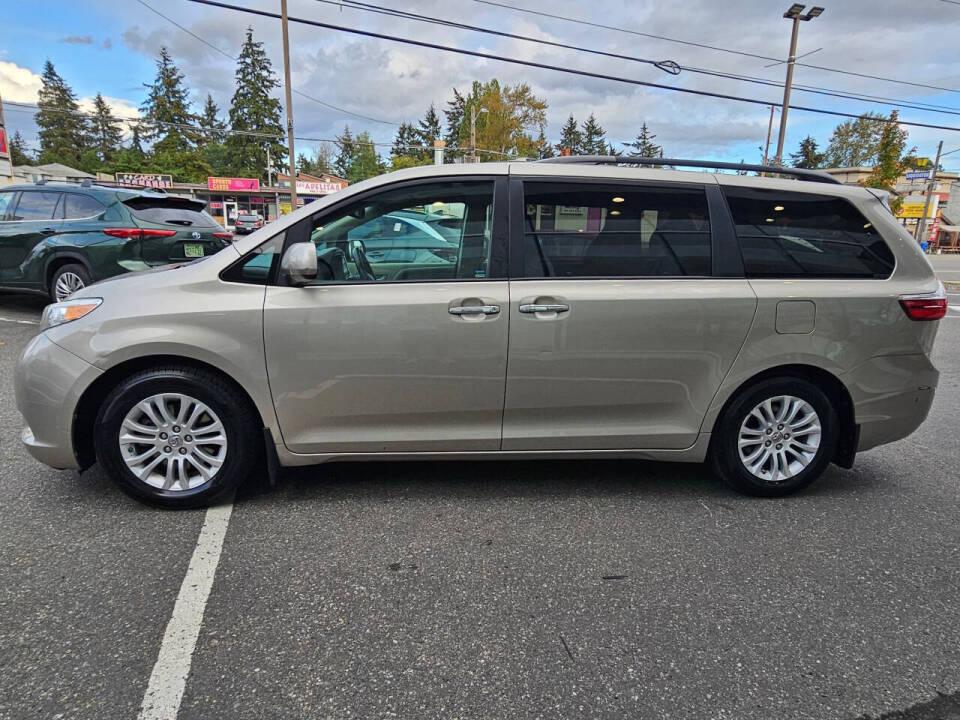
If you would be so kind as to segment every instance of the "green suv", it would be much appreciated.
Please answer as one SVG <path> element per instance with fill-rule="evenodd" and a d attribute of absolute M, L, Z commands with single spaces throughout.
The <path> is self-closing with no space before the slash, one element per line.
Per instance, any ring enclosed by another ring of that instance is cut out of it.
<path fill-rule="evenodd" d="M 232 236 L 204 211 L 204 202 L 154 191 L 114 188 L 85 184 L 48 183 L 32 185 L 13 185 L 0 190 L 0 288 L 47 293 L 56 302 L 93 282 L 122 273 L 188 261 L 215 253 L 231 242 Z"/>

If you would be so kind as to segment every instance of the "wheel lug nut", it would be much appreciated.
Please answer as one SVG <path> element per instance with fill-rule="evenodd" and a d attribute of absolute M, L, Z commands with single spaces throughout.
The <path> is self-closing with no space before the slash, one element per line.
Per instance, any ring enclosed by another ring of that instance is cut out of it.
<path fill-rule="evenodd" d="M 764 447 L 769 447 L 771 445 L 770 441 L 765 441 L 764 445 L 766 446 Z"/>
<path fill-rule="evenodd" d="M 180 427 L 176 425 L 172 427 L 174 433 L 179 433 L 180 431 Z"/>
<path fill-rule="evenodd" d="M 186 437 L 185 435 L 185 440 L 188 442 L 192 442 L 193 439 L 191 435 L 187 435 Z"/>
<path fill-rule="evenodd" d="M 171 452 L 171 447 L 169 446 L 165 446 L 163 449 L 164 452 L 167 453 Z"/>
<path fill-rule="evenodd" d="M 778 443 L 776 446 L 776 448 L 777 450 L 782 449 L 782 444 Z"/>
<path fill-rule="evenodd" d="M 163 432 L 160 433 L 160 438 L 164 440 L 168 438 L 167 433 Z"/>
<path fill-rule="evenodd" d="M 772 428 L 768 427 L 766 431 L 767 435 L 772 434 Z"/>
<path fill-rule="evenodd" d="M 781 430 L 783 429 L 783 424 L 778 424 L 778 429 Z"/>
<path fill-rule="evenodd" d="M 186 448 L 182 448 L 178 451 L 181 455 L 185 455 L 187 453 L 187 449 Z"/>

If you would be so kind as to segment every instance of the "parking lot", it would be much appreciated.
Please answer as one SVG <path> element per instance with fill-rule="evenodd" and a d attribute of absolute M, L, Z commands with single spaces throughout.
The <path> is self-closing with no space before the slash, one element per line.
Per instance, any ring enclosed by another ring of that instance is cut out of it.
<path fill-rule="evenodd" d="M 906 440 L 861 455 L 854 470 L 833 469 L 807 492 L 784 500 L 753 500 L 725 490 L 700 466 L 631 462 L 337 464 L 291 472 L 272 493 L 253 485 L 237 495 L 226 530 L 209 598 L 193 612 L 203 619 L 195 647 L 171 649 L 188 675 L 179 708 L 179 718 L 494 718 L 621 717 L 774 718 L 947 718 L 960 710 L 960 437 L 955 429 L 960 410 L 960 295 L 955 295 L 937 341 L 935 362 L 942 372 L 934 409 L 921 431 Z M 0 718 L 137 718 L 169 624 L 207 513 L 154 511 L 121 495 L 96 467 L 83 474 L 46 469 L 21 450 L 11 377 L 14 360 L 35 331 L 43 299 L 5 294 L 0 297 L 0 455 Z"/>

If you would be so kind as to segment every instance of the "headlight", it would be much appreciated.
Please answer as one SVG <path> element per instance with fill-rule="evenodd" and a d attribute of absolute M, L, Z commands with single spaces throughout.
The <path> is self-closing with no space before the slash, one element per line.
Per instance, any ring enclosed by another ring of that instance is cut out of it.
<path fill-rule="evenodd" d="M 94 310 L 102 304 L 102 298 L 83 298 L 56 303 L 46 306 L 43 312 L 40 327 L 41 332 L 47 329 L 82 318 Z"/>

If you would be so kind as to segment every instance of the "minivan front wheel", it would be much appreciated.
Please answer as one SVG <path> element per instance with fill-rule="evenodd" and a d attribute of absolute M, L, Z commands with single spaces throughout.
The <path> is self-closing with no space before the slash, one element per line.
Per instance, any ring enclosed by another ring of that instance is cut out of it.
<path fill-rule="evenodd" d="M 784 496 L 807 486 L 823 473 L 833 457 L 837 442 L 838 419 L 836 411 L 828 396 L 812 383 L 800 377 L 769 378 L 741 393 L 727 408 L 719 420 L 711 448 L 711 458 L 717 474 L 729 485 L 740 492 L 761 496 Z"/>
<path fill-rule="evenodd" d="M 165 367 L 140 372 L 123 381 L 106 400 L 101 411 L 95 437 L 97 457 L 111 476 L 125 492 L 144 502 L 170 508 L 187 508 L 207 505 L 242 482 L 255 464 L 258 452 L 256 419 L 242 395 L 231 385 L 213 373 L 190 367 Z"/>
<path fill-rule="evenodd" d="M 53 302 L 60 302 L 66 299 L 75 292 L 85 287 L 91 283 L 90 275 L 83 265 L 71 263 L 60 267 L 52 274 L 50 285 L 50 295 Z"/>

